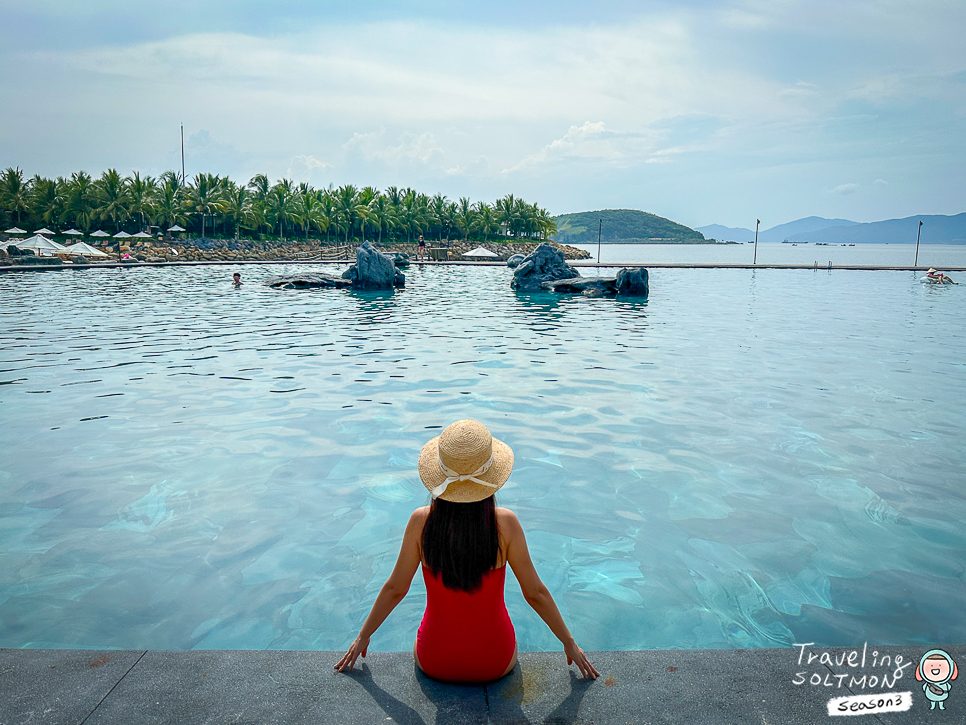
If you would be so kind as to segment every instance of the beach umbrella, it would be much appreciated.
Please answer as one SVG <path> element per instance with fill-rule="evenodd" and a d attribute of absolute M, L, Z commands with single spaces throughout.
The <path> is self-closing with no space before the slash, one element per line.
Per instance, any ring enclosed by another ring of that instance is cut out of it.
<path fill-rule="evenodd" d="M 462 256 L 480 258 L 496 258 L 498 255 L 483 247 L 480 246 L 472 250 L 463 254 Z"/>
<path fill-rule="evenodd" d="M 174 225 L 166 231 L 171 232 L 182 232 L 187 231 L 182 227 L 178 225 Z"/>
<path fill-rule="evenodd" d="M 17 227 L 12 228 L 8 229 L 3 233 L 9 234 L 13 234 L 17 235 L 22 234 L 26 234 L 27 232 Z"/>
<path fill-rule="evenodd" d="M 110 237 L 110 234 L 101 230 L 96 231 L 91 233 L 90 236 L 99 238 Z"/>
<path fill-rule="evenodd" d="M 100 257 L 105 257 L 110 256 L 83 242 L 79 242 L 66 248 L 66 251 L 71 253 L 85 256 Z"/>
<path fill-rule="evenodd" d="M 83 236 L 84 233 L 78 230 L 71 228 L 71 229 L 64 231 L 62 234 L 66 236 Z"/>
<path fill-rule="evenodd" d="M 37 252 L 39 254 L 45 253 L 49 256 L 66 250 L 67 248 L 41 235 L 35 235 L 15 245 L 19 248 Z"/>
<path fill-rule="evenodd" d="M 143 232 L 134 233 L 136 234 L 132 235 L 133 238 L 148 239 L 152 239 L 153 237 L 149 234 L 142 231 Z"/>
<path fill-rule="evenodd" d="M 34 235 L 52 235 L 56 233 L 50 230 L 45 227 L 38 230 L 35 230 Z"/>
<path fill-rule="evenodd" d="M 121 231 L 114 235 L 113 236 L 114 238 L 119 239 L 125 239 L 130 238 L 133 236 L 123 231 Z"/>

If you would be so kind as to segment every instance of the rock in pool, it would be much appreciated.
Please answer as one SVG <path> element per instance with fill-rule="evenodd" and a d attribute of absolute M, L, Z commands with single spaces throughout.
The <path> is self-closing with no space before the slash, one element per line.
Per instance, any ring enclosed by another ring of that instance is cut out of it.
<path fill-rule="evenodd" d="M 284 289 L 335 288 L 352 287 L 352 281 L 318 272 L 305 272 L 300 274 L 278 275 L 267 278 L 264 282 L 267 286 Z"/>
<path fill-rule="evenodd" d="M 405 277 L 396 267 L 393 260 L 376 250 L 370 242 L 366 241 L 356 249 L 356 263 L 348 268 L 342 275 L 343 279 L 350 280 L 355 289 L 388 289 L 405 286 Z"/>
<path fill-rule="evenodd" d="M 566 264 L 563 253 L 544 241 L 535 249 L 516 267 L 511 285 L 512 289 L 523 291 L 533 291 L 540 290 L 543 283 L 559 280 L 576 278 L 580 276 L 576 269 Z"/>
<path fill-rule="evenodd" d="M 515 268 L 519 266 L 526 258 L 523 254 L 518 253 L 512 255 L 508 258 L 506 263 L 509 268 Z"/>
<path fill-rule="evenodd" d="M 339 277 L 319 272 L 306 272 L 289 275 L 278 275 L 267 278 L 263 283 L 273 288 L 292 289 L 323 288 L 333 287 L 338 288 L 351 287 L 357 289 L 388 289 L 404 286 L 405 276 L 397 270 L 394 259 L 377 251 L 368 240 L 356 249 L 356 264 L 352 265 Z"/>

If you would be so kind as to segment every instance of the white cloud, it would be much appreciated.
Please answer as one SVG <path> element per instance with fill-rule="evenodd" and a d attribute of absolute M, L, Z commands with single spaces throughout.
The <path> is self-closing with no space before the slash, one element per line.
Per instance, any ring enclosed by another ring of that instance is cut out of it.
<path fill-rule="evenodd" d="M 391 166 L 406 162 L 417 162 L 424 165 L 443 153 L 443 149 L 438 145 L 435 135 L 428 132 L 417 134 L 407 132 L 399 136 L 397 144 L 386 145 L 384 138 L 386 134 L 385 129 L 377 132 L 365 133 L 356 133 L 341 147 L 347 151 L 358 151 L 368 161 L 379 160 Z"/>
<path fill-rule="evenodd" d="M 529 155 L 513 166 L 503 170 L 504 174 L 543 164 L 553 160 L 571 158 L 591 158 L 613 160 L 621 158 L 622 154 L 615 146 L 605 129 L 605 123 L 585 121 L 582 126 L 571 126 L 564 136 L 553 141 L 535 154 Z"/>
<path fill-rule="evenodd" d="M 848 195 L 853 193 L 859 189 L 860 185 L 857 183 L 845 183 L 826 190 L 827 193 L 841 195 Z"/>
<path fill-rule="evenodd" d="M 285 177 L 299 182 L 303 181 L 312 182 L 315 171 L 327 168 L 333 168 L 332 164 L 322 161 L 311 155 L 297 155 L 291 158 Z"/>

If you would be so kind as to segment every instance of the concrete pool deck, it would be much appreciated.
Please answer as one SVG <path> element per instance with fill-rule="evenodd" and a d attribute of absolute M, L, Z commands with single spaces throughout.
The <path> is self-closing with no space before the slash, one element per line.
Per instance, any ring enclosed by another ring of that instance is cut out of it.
<path fill-rule="evenodd" d="M 886 693 L 906 693 L 907 712 L 865 713 L 858 723 L 966 723 L 966 678 L 954 680 L 944 711 L 932 711 L 915 676 L 916 665 L 931 645 L 863 648 L 793 648 L 750 650 L 660 650 L 592 653 L 591 657 L 602 676 L 596 681 L 582 680 L 559 652 L 520 653 L 520 663 L 507 678 L 484 685 L 450 685 L 433 680 L 415 671 L 411 653 L 373 653 L 349 674 L 334 674 L 332 666 L 342 653 L 313 651 L 203 651 L 0 649 L 0 725 L 134 723 L 138 725 L 210 723 L 322 724 L 333 723 L 432 725 L 527 723 L 606 725 L 621 723 L 707 725 L 749 723 L 761 725 L 809 725 L 831 721 L 826 704 L 832 698 L 864 695 L 863 701 L 881 701 Z M 966 665 L 966 644 L 942 647 L 961 665 Z M 898 654 L 905 663 L 901 678 L 892 683 Z M 876 678 L 876 686 L 861 687 L 862 678 Z"/>

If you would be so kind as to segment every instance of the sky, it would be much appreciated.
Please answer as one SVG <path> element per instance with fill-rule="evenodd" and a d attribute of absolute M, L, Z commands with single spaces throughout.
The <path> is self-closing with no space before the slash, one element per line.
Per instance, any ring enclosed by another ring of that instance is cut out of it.
<path fill-rule="evenodd" d="M 152 0 L 0 0 L 0 165 L 52 177 L 83 169 L 96 176 L 108 168 L 154 175 L 180 167 L 180 127 L 184 125 L 187 176 L 203 171 L 246 181 L 258 173 L 313 184 L 395 186 L 488 202 L 512 192 L 557 214 L 605 208 L 639 208 L 693 227 L 714 223 L 762 229 L 810 215 L 868 221 L 922 214 L 955 214 L 966 211 L 966 7 L 962 0 L 760 0 L 659 2 L 585 1 L 527 2 L 519 0 L 338 3 L 322 0 Z"/>

